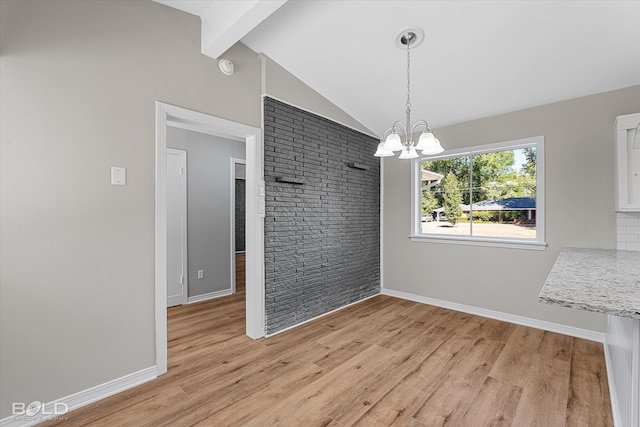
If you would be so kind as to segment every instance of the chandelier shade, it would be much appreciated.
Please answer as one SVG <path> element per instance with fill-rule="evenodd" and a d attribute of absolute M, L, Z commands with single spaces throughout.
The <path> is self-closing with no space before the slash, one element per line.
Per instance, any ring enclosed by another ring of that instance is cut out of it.
<path fill-rule="evenodd" d="M 398 158 L 401 159 L 409 159 L 418 158 L 419 156 L 415 148 L 413 147 L 409 147 L 411 148 L 404 148 Z"/>
<path fill-rule="evenodd" d="M 399 151 L 403 149 L 404 148 L 400 137 L 397 133 L 392 133 L 387 136 L 387 137 L 384 142 L 384 148 L 389 151 Z"/>
<path fill-rule="evenodd" d="M 394 156 L 394 155 L 393 151 L 388 150 L 385 148 L 385 144 L 384 142 L 380 142 L 377 147 L 377 150 L 374 156 L 379 157 L 389 157 Z"/>
<path fill-rule="evenodd" d="M 439 140 L 435 137 L 433 133 L 429 132 L 423 132 L 420 136 L 418 143 L 415 148 L 417 150 L 421 150 L 422 154 L 427 155 L 433 155 L 441 153 L 444 150 L 441 145 Z"/>
<path fill-rule="evenodd" d="M 411 124 L 410 70 L 410 52 L 412 43 L 416 45 L 421 42 L 422 30 L 416 29 L 412 29 L 403 31 L 399 33 L 399 38 L 396 43 L 399 46 L 406 46 L 407 52 L 407 91 L 406 114 L 406 124 L 401 121 L 396 121 L 391 127 L 386 130 L 374 156 L 379 157 L 389 157 L 394 155 L 394 152 L 401 151 L 399 159 L 411 159 L 419 157 L 417 150 L 421 151 L 422 155 L 433 155 L 441 153 L 444 150 L 439 141 L 433 133 L 431 128 L 425 120 L 419 120 Z M 416 143 L 413 139 L 413 134 L 422 131 Z"/>

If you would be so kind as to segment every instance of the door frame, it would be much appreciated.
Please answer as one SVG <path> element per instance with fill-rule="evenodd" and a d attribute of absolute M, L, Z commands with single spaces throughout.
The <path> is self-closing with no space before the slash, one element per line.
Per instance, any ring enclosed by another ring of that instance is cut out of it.
<path fill-rule="evenodd" d="M 187 151 L 182 149 L 167 148 L 165 153 L 177 155 L 180 157 L 182 172 L 180 185 L 181 189 L 180 200 L 181 222 L 181 235 L 182 271 L 182 295 L 181 300 L 182 304 L 187 304 L 188 300 L 188 288 L 189 280 L 188 271 L 187 220 L 188 222 L 187 213 Z M 166 157 L 165 159 L 165 169 L 166 167 Z M 166 193 L 166 185 L 165 187 L 165 195 Z"/>
<path fill-rule="evenodd" d="M 230 195 L 231 199 L 230 202 L 230 220 L 231 240 L 230 244 L 231 258 L 231 282 L 232 280 L 231 289 L 232 293 L 236 293 L 236 278 L 235 239 L 236 235 L 235 230 L 235 219 L 236 205 L 235 201 L 236 195 L 236 187 L 235 182 L 237 178 L 236 175 L 236 164 L 242 164 L 246 165 L 246 160 L 244 159 L 231 157 L 230 162 Z M 246 214 L 246 202 L 245 204 L 245 216 Z M 245 238 L 245 250 L 246 248 L 246 236 Z M 246 172 L 245 177 L 244 179 L 246 184 Z M 245 192 L 245 198 L 246 196 L 246 190 Z"/>
<path fill-rule="evenodd" d="M 234 140 L 244 141 L 246 145 L 246 235 L 245 241 L 246 255 L 246 333 L 250 338 L 256 339 L 264 336 L 264 321 L 265 317 L 264 298 L 264 195 L 263 136 L 262 129 L 157 101 L 156 108 L 155 235 L 155 314 L 156 366 L 157 376 L 167 372 L 167 353 L 166 262 L 167 250 L 166 221 L 166 172 L 167 126 L 206 133 Z"/>

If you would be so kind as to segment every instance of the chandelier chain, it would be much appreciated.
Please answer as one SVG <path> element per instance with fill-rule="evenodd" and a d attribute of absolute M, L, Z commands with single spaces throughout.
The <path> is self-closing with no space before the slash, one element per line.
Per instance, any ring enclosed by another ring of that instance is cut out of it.
<path fill-rule="evenodd" d="M 406 102 L 407 113 L 411 112 L 410 111 L 411 106 L 410 97 L 410 46 L 411 40 L 409 37 L 407 40 L 407 104 Z"/>

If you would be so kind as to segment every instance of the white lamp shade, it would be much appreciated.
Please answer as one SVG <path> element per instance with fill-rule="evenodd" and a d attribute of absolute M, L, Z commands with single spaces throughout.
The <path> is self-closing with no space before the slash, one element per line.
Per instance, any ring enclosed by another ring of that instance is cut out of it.
<path fill-rule="evenodd" d="M 386 138 L 384 142 L 384 149 L 388 151 L 398 151 L 403 149 L 403 147 L 400 136 L 396 133 L 390 133 Z"/>
<path fill-rule="evenodd" d="M 435 138 L 435 136 L 430 132 L 425 131 L 420 135 L 418 143 L 415 145 L 416 150 L 423 150 L 427 148 L 432 143 Z"/>
<path fill-rule="evenodd" d="M 412 147 L 408 149 L 403 149 L 401 155 L 400 153 L 399 159 L 411 159 L 418 158 L 419 156 L 415 148 L 413 147 Z"/>
<path fill-rule="evenodd" d="M 387 150 L 384 148 L 384 142 L 380 142 L 377 147 L 377 149 L 374 155 L 376 157 L 389 157 L 394 155 L 395 154 L 391 151 Z"/>
<path fill-rule="evenodd" d="M 440 141 L 436 138 L 430 133 L 426 134 L 431 136 L 430 138 L 426 136 L 423 141 L 423 137 L 425 134 L 421 135 L 420 140 L 416 148 L 421 150 L 423 155 L 433 155 L 438 154 L 444 151 L 443 147 L 441 146 Z M 424 142 L 422 146 L 419 145 Z"/>

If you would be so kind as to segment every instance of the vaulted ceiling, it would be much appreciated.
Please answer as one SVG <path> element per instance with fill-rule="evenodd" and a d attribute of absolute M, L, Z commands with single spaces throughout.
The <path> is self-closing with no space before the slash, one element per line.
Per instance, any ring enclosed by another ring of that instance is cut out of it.
<path fill-rule="evenodd" d="M 381 135 L 394 120 L 403 120 L 406 100 L 406 51 L 395 46 L 396 36 L 402 29 L 420 27 L 425 33 L 424 42 L 411 51 L 411 86 L 413 119 L 424 118 L 434 127 L 450 124 L 582 96 L 640 84 L 640 1 L 475 1 L 253 0 L 237 1 L 207 0 L 155 0 L 161 3 L 201 16 L 203 27 L 203 53 L 219 58 L 235 41 L 240 41 L 255 51 L 264 53 L 371 130 Z"/>

